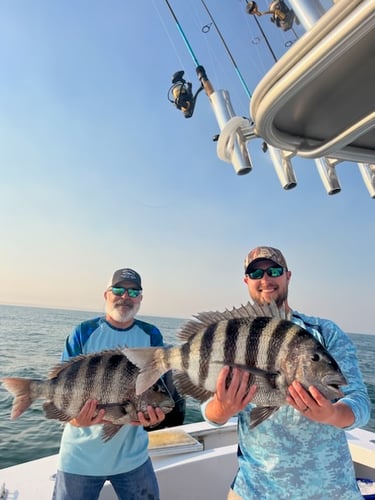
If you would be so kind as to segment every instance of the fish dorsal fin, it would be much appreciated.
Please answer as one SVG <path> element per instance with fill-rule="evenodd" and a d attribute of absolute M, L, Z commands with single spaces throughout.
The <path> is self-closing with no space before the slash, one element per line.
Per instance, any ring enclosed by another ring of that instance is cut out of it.
<path fill-rule="evenodd" d="M 111 349 L 100 351 L 102 352 L 97 352 L 89 354 L 81 354 L 74 357 L 66 361 L 64 361 L 55 366 L 49 373 L 48 376 L 49 379 L 52 379 L 58 376 L 60 372 L 64 370 L 69 366 L 73 365 L 75 363 L 79 362 L 84 359 L 87 359 L 108 353 L 111 354 L 120 354 L 125 357 L 124 351 L 119 348 L 115 349 Z"/>
<path fill-rule="evenodd" d="M 221 312 L 217 311 L 202 312 L 194 315 L 195 320 L 188 321 L 177 335 L 178 339 L 185 341 L 189 339 L 200 330 L 203 326 L 207 326 L 222 321 L 234 319 L 254 319 L 258 317 L 270 317 L 280 319 L 290 319 L 290 314 L 286 312 L 285 306 L 278 308 L 274 301 L 269 304 L 263 304 L 261 305 L 248 303 L 239 307 L 233 307 L 231 310 L 227 309 Z"/>
<path fill-rule="evenodd" d="M 265 304 L 259 305 L 255 303 L 254 304 L 248 303 L 239 307 L 233 307 L 231 310 L 227 309 L 222 312 L 217 311 L 211 312 L 202 312 L 194 316 L 197 320 L 206 325 L 211 324 L 217 321 L 233 319 L 253 319 L 259 317 L 269 317 L 281 319 L 287 319 L 287 314 L 284 305 L 279 309 L 274 301 L 269 304 Z"/>

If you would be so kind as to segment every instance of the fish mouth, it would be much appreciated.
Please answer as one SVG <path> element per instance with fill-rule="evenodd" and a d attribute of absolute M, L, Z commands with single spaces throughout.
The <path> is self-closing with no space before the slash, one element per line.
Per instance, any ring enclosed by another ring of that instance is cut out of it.
<path fill-rule="evenodd" d="M 330 391 L 338 396 L 343 396 L 343 392 L 341 391 L 340 386 L 348 385 L 347 384 L 347 382 L 344 376 L 340 374 L 341 375 L 337 374 L 338 375 L 326 375 L 326 376 L 322 378 L 322 384 L 328 388 L 330 389 Z"/>

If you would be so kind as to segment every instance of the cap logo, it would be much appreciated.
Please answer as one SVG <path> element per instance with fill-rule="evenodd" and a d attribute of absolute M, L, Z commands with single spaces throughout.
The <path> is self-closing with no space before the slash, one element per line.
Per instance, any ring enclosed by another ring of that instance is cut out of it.
<path fill-rule="evenodd" d="M 126 279 L 137 279 L 137 277 L 134 272 L 133 272 L 129 270 L 122 270 L 120 274 L 121 278 Z"/>

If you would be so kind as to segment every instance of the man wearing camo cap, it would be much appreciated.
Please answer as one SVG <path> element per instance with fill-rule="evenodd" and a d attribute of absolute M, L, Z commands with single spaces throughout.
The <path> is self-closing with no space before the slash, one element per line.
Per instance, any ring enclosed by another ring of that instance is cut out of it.
<path fill-rule="evenodd" d="M 254 384 L 248 392 L 249 373 L 234 368 L 229 386 L 226 382 L 230 367 L 224 367 L 218 378 L 215 395 L 201 408 L 205 419 L 217 425 L 222 425 L 234 415 L 238 415 L 238 470 L 228 494 L 228 500 L 268 499 L 287 500 L 302 500 L 323 498 L 326 493 L 330 498 L 345 500 L 361 500 L 362 496 L 359 491 L 345 434 L 346 430 L 366 425 L 370 417 L 370 401 L 360 371 L 355 348 L 350 338 L 332 321 L 299 313 L 288 306 L 287 299 L 291 272 L 281 251 L 274 247 L 260 246 L 250 251 L 245 258 L 245 281 L 251 299 L 258 304 L 275 301 L 279 307 L 284 305 L 291 315 L 291 321 L 306 329 L 323 344 L 339 365 L 348 383 L 341 388 L 345 396 L 336 401 L 329 401 L 312 385 L 307 392 L 297 380 L 289 386 L 288 404 L 283 406 L 270 417 L 254 428 L 249 427 L 250 415 L 254 406 L 251 402 L 257 389 Z"/>
<path fill-rule="evenodd" d="M 280 250 L 272 247 L 261 246 L 255 248 L 249 252 L 245 259 L 245 276 L 244 280 L 248 287 L 250 296 L 254 302 L 261 304 L 266 303 L 270 303 L 273 299 L 280 308 L 283 304 L 287 311 L 290 309 L 287 302 L 288 292 L 288 287 L 291 276 L 291 272 L 288 270 L 286 261 Z"/>

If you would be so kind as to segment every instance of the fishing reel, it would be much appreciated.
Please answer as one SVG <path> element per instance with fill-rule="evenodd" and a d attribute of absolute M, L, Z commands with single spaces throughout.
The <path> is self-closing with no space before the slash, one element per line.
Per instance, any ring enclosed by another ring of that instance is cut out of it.
<path fill-rule="evenodd" d="M 268 11 L 263 12 L 259 11 L 257 3 L 255 1 L 247 2 L 246 8 L 246 12 L 251 15 L 255 15 L 260 16 L 267 14 L 271 14 L 271 22 L 275 23 L 276 26 L 284 31 L 290 30 L 293 26 L 294 19 L 298 25 L 299 23 L 293 10 L 289 8 L 283 0 L 275 0 L 270 3 Z"/>
<path fill-rule="evenodd" d="M 184 72 L 183 70 L 176 72 L 172 77 L 172 85 L 168 92 L 168 100 L 175 105 L 177 109 L 181 110 L 186 118 L 190 118 L 193 114 L 194 109 L 197 96 L 201 90 L 203 90 L 202 85 L 193 96 L 192 83 L 187 81 L 183 78 Z"/>

